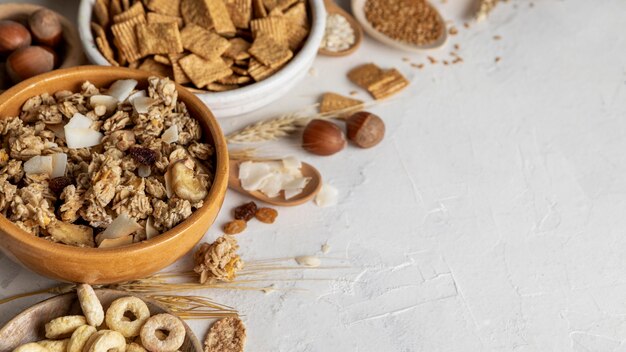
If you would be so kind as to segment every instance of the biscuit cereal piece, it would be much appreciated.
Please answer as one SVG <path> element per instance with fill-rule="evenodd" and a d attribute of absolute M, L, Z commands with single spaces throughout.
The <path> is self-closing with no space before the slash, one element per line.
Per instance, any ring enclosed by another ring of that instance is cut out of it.
<path fill-rule="evenodd" d="M 243 352 L 246 339 L 246 330 L 242 321 L 237 317 L 227 317 L 215 322 L 211 327 L 205 339 L 205 347 L 204 352 Z"/>
<path fill-rule="evenodd" d="M 76 287 L 77 294 L 81 308 L 88 324 L 94 327 L 100 326 L 104 320 L 104 311 L 99 299 L 90 285 L 86 284 L 81 284 Z"/>

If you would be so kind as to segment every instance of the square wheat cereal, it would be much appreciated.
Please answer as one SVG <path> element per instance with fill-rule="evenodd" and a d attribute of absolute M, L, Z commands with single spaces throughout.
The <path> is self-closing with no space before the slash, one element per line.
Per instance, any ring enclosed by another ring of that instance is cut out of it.
<path fill-rule="evenodd" d="M 251 22 L 251 27 L 253 35 L 256 39 L 261 33 L 267 34 L 279 43 L 283 44 L 287 44 L 288 42 L 287 30 L 285 21 L 281 18 L 277 17 L 268 17 L 261 19 L 256 19 Z"/>
<path fill-rule="evenodd" d="M 363 105 L 363 101 L 347 97 L 334 93 L 328 93 L 323 94 L 320 104 L 319 109 L 321 113 L 326 113 L 345 109 L 353 107 L 359 107 Z"/>
<path fill-rule="evenodd" d="M 95 41 L 97 46 L 99 50 L 105 58 L 111 65 L 115 66 L 119 66 L 119 63 L 115 60 L 114 55 L 114 53 L 110 45 L 106 39 L 106 36 L 100 37 L 101 36 L 97 37 L 96 37 Z"/>
<path fill-rule="evenodd" d="M 236 28 L 241 28 L 245 29 L 249 28 L 250 22 L 252 18 L 252 0 L 226 0 L 226 5 L 230 15 L 231 20 Z"/>
<path fill-rule="evenodd" d="M 260 62 L 265 65 L 272 67 L 276 67 L 280 66 L 288 61 L 293 57 L 293 53 L 289 50 L 287 46 L 281 44 L 268 35 L 262 34 L 257 37 L 250 48 L 248 52 Z"/>
<path fill-rule="evenodd" d="M 153 56 L 154 61 L 166 65 L 171 66 L 171 62 L 168 56 L 166 55 L 158 54 Z"/>
<path fill-rule="evenodd" d="M 95 38 L 100 37 L 106 37 L 106 33 L 102 26 L 97 23 L 92 21 L 90 24 L 90 28 L 93 34 L 94 39 Z"/>
<path fill-rule="evenodd" d="M 125 11 L 127 11 L 130 7 L 130 0 L 121 0 L 122 5 L 122 9 Z"/>
<path fill-rule="evenodd" d="M 149 72 L 156 75 L 163 77 L 173 77 L 172 71 L 171 67 L 157 62 L 151 58 L 147 58 L 139 65 L 138 69 Z"/>
<path fill-rule="evenodd" d="M 231 68 L 235 74 L 242 76 L 248 76 L 249 74 L 247 69 L 245 68 L 233 65 Z"/>
<path fill-rule="evenodd" d="M 181 16 L 183 17 L 185 25 L 195 24 L 205 29 L 209 30 L 213 28 L 213 24 L 209 10 L 204 0 L 180 0 L 180 8 Z"/>
<path fill-rule="evenodd" d="M 195 24 L 188 24 L 181 32 L 182 43 L 184 48 L 206 59 L 212 59 L 220 56 L 229 48 L 230 44 L 228 40 L 213 32 L 211 32 Z"/>
<path fill-rule="evenodd" d="M 110 18 L 114 18 L 117 15 L 123 12 L 123 9 L 120 0 L 110 0 L 109 7 L 109 14 Z"/>
<path fill-rule="evenodd" d="M 185 56 L 184 54 L 169 54 L 168 57 L 171 64 L 172 69 L 175 82 L 181 84 L 185 84 L 191 82 L 190 78 L 186 75 L 179 63 L 179 59 Z"/>
<path fill-rule="evenodd" d="M 250 43 L 243 39 L 238 37 L 229 40 L 230 44 L 229 48 L 223 53 L 223 56 L 237 60 L 244 60 L 250 57 L 248 51 L 251 45 Z"/>
<path fill-rule="evenodd" d="M 115 39 L 114 43 L 117 47 L 120 54 L 129 62 L 133 62 L 144 56 L 139 52 L 137 37 L 135 31 L 135 25 L 146 23 L 145 16 L 137 16 L 126 21 L 115 24 L 111 26 L 111 30 Z M 119 64 L 122 64 L 121 59 Z"/>
<path fill-rule="evenodd" d="M 136 3 L 132 5 L 129 9 L 113 17 L 113 22 L 116 23 L 123 22 L 137 16 L 145 16 L 145 11 L 143 6 L 141 2 L 136 2 Z"/>
<path fill-rule="evenodd" d="M 278 0 L 276 6 L 276 8 L 282 10 L 280 11 L 284 11 L 289 8 L 293 5 L 299 1 L 297 0 Z"/>
<path fill-rule="evenodd" d="M 166 23 L 140 24 L 135 27 L 141 55 L 144 56 L 155 54 L 179 53 L 183 52 L 183 45 L 177 23 L 172 22 Z"/>
<path fill-rule="evenodd" d="M 217 80 L 217 83 L 224 84 L 244 84 L 249 82 L 253 79 L 252 78 L 248 76 L 241 76 L 234 74 L 227 77 Z"/>
<path fill-rule="evenodd" d="M 305 3 L 304 2 L 300 2 L 293 6 L 286 11 L 284 17 L 301 26 L 308 28 L 309 24 L 308 16 Z"/>
<path fill-rule="evenodd" d="M 218 34 L 229 37 L 234 36 L 236 32 L 236 29 L 231 19 L 227 8 L 223 0 L 205 0 L 205 3 L 209 11 L 210 16 L 215 30 Z"/>
<path fill-rule="evenodd" d="M 268 14 L 263 3 L 263 0 L 252 0 L 252 5 L 254 18 L 263 18 L 267 17 Z"/>
<path fill-rule="evenodd" d="M 290 49 L 294 51 L 298 50 L 303 44 L 309 33 L 308 29 L 293 22 L 289 20 L 282 18 L 285 24 L 287 39 L 288 44 Z"/>
<path fill-rule="evenodd" d="M 206 86 L 207 90 L 217 92 L 232 90 L 239 88 L 240 86 L 236 84 L 225 84 L 215 83 L 211 83 Z"/>
<path fill-rule="evenodd" d="M 372 96 L 376 99 L 382 99 L 390 96 L 402 90 L 409 85 L 409 81 L 398 71 L 396 69 L 392 69 L 384 72 L 380 75 L 377 81 L 369 85 L 368 90 Z"/>
<path fill-rule="evenodd" d="M 383 72 L 378 66 L 372 63 L 368 63 L 359 66 L 349 71 L 347 75 L 350 80 L 357 85 L 365 89 L 368 89 L 368 87 L 379 79 L 379 77 Z"/>
<path fill-rule="evenodd" d="M 109 23 L 110 19 L 108 7 L 108 2 L 105 0 L 97 0 L 94 4 L 93 12 L 96 20 L 98 24 L 99 24 L 103 27 L 107 27 Z"/>
<path fill-rule="evenodd" d="M 266 78 L 270 76 L 282 68 L 282 66 L 276 67 L 272 67 L 264 65 L 257 60 L 253 58 L 251 58 L 249 63 L 248 72 L 251 77 L 256 81 L 261 81 Z"/>
<path fill-rule="evenodd" d="M 262 0 L 264 6 L 267 12 L 271 12 L 276 6 L 278 1 L 276 0 Z"/>
<path fill-rule="evenodd" d="M 178 17 L 181 17 L 180 6 L 180 0 L 143 0 L 147 8 L 152 11 L 160 14 Z"/>
<path fill-rule="evenodd" d="M 161 14 L 154 12 L 151 12 L 147 13 L 147 21 L 149 24 L 158 23 L 166 23 L 173 22 L 177 23 L 178 27 L 180 28 L 182 27 L 184 22 L 182 17 L 179 17 Z"/>
<path fill-rule="evenodd" d="M 181 58 L 178 62 L 185 73 L 198 88 L 202 88 L 216 81 L 216 80 L 230 76 L 233 72 L 224 62 L 220 57 L 207 60 L 195 54 L 191 54 Z"/>

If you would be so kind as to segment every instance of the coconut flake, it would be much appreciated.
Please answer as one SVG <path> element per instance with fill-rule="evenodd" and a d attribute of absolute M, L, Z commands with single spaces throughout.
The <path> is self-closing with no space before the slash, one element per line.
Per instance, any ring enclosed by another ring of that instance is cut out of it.
<path fill-rule="evenodd" d="M 133 236 L 128 235 L 128 236 L 110 239 L 105 239 L 100 242 L 98 246 L 98 248 L 113 248 L 131 244 L 133 243 Z"/>
<path fill-rule="evenodd" d="M 240 164 L 239 175 L 241 182 L 242 188 L 248 191 L 255 191 L 260 189 L 264 184 L 265 180 L 271 177 L 271 173 L 269 165 L 267 163 L 259 162 L 255 162 L 247 161 Z"/>
<path fill-rule="evenodd" d="M 50 174 L 51 178 L 55 178 L 65 176 L 66 169 L 67 165 L 67 154 L 63 153 L 56 153 L 51 155 L 52 170 Z"/>
<path fill-rule="evenodd" d="M 332 186 L 327 184 L 323 184 L 320 190 L 316 196 L 315 201 L 316 204 L 321 207 L 327 207 L 336 205 L 338 201 L 338 190 Z"/>
<path fill-rule="evenodd" d="M 79 113 L 75 113 L 71 119 L 69 121 L 64 127 L 64 129 L 73 128 L 90 128 L 94 121 L 90 118 L 84 115 Z"/>
<path fill-rule="evenodd" d="M 173 192 L 170 178 L 170 174 L 169 169 L 165 172 L 164 177 L 165 184 L 166 194 L 168 198 L 172 198 Z"/>
<path fill-rule="evenodd" d="M 46 174 L 50 175 L 53 169 L 52 164 L 52 156 L 48 155 L 49 156 L 34 156 L 24 163 L 23 167 L 26 174 Z"/>
<path fill-rule="evenodd" d="M 95 146 L 100 144 L 102 139 L 105 136 L 99 132 L 89 128 L 69 128 L 65 127 L 66 142 L 68 147 L 72 149 L 85 148 Z"/>
<path fill-rule="evenodd" d="M 135 220 L 125 213 L 121 213 L 109 224 L 105 230 L 96 236 L 96 241 L 100 244 L 103 240 L 110 239 L 114 239 L 122 237 L 127 236 L 143 228 L 135 221 Z M 132 237 L 131 240 L 132 243 Z"/>
<path fill-rule="evenodd" d="M 162 141 L 169 144 L 178 142 L 179 137 L 179 133 L 178 128 L 176 124 L 174 124 L 164 131 L 161 137 Z"/>
<path fill-rule="evenodd" d="M 128 97 L 128 101 L 132 104 L 135 99 L 139 97 L 146 97 L 147 95 L 145 90 L 139 90 L 133 93 Z"/>
<path fill-rule="evenodd" d="M 321 265 L 321 261 L 318 257 L 306 255 L 307 256 L 301 256 L 295 257 L 296 262 L 300 265 L 302 266 L 309 267 L 318 267 Z"/>
<path fill-rule="evenodd" d="M 149 239 L 150 239 L 158 235 L 160 233 L 159 232 L 153 225 L 153 221 L 151 217 L 146 221 L 145 232 L 146 230 L 146 238 Z"/>
<path fill-rule="evenodd" d="M 125 101 L 127 99 L 138 83 L 135 79 L 125 79 L 123 80 L 118 80 L 113 83 L 109 88 L 106 94 L 113 97 L 117 99 L 120 103 Z"/>
<path fill-rule="evenodd" d="M 291 156 L 290 156 L 283 159 L 282 160 L 283 167 L 287 169 L 288 170 L 296 170 L 294 171 L 300 172 L 302 165 L 301 161 L 295 157 Z"/>
<path fill-rule="evenodd" d="M 149 177 L 151 173 L 151 167 L 147 165 L 140 165 L 138 168 L 138 176 L 145 178 L 145 177 Z"/>
<path fill-rule="evenodd" d="M 137 98 L 133 99 L 132 104 L 136 112 L 142 114 L 147 114 L 149 110 L 150 106 L 151 106 L 156 103 L 156 100 L 148 97 L 135 97 Z"/>
<path fill-rule="evenodd" d="M 98 105 L 101 105 L 106 107 L 107 114 L 108 113 L 110 113 L 116 110 L 118 102 L 117 99 L 111 96 L 107 95 L 94 95 L 90 97 L 90 104 L 92 108 L 94 108 Z"/>

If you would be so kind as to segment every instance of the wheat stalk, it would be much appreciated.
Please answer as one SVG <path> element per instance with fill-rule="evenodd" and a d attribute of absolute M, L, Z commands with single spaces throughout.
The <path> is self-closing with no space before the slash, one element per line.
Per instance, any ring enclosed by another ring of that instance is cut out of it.
<path fill-rule="evenodd" d="M 276 140 L 298 131 L 304 127 L 313 119 L 345 119 L 349 114 L 381 103 L 381 101 L 372 101 L 370 102 L 330 112 L 305 115 L 301 112 L 289 113 L 276 118 L 271 118 L 254 123 L 228 135 L 226 139 L 228 143 L 236 144 L 257 143 Z"/>

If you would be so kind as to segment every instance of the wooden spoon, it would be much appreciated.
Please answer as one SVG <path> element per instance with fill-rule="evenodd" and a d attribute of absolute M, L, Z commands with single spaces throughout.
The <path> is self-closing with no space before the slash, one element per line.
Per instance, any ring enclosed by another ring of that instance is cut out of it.
<path fill-rule="evenodd" d="M 81 309 L 77 301 L 76 293 L 68 293 L 61 295 L 55 296 L 39 303 L 27 309 L 8 322 L 0 331 L 0 351 L 11 351 L 24 343 L 34 342 L 45 339 L 44 332 L 44 325 L 51 320 L 65 315 L 82 314 Z M 106 311 L 113 300 L 127 296 L 135 296 L 141 298 L 147 305 L 152 315 L 163 313 L 174 314 L 155 301 L 136 294 L 127 292 L 107 289 L 96 289 L 96 293 Z M 183 322 L 186 332 L 185 340 L 182 346 L 179 350 L 183 352 L 203 352 L 202 346 L 187 324 Z"/>
<path fill-rule="evenodd" d="M 322 177 L 318 170 L 309 164 L 306 163 L 302 163 L 301 172 L 304 177 L 310 177 L 311 179 L 301 193 L 294 197 L 287 200 L 284 198 L 283 191 L 279 196 L 271 198 L 259 191 L 250 192 L 243 189 L 239 177 L 239 165 L 246 160 L 230 160 L 229 171 L 229 188 L 230 188 L 243 194 L 248 195 L 261 201 L 270 204 L 278 206 L 296 206 L 310 201 L 319 191 L 322 184 Z"/>
<path fill-rule="evenodd" d="M 362 41 L 363 37 L 363 30 L 359 24 L 354 17 L 344 10 L 333 1 L 335 0 L 324 0 L 327 16 L 333 14 L 338 14 L 346 18 L 346 19 L 354 31 L 355 41 L 352 46 L 345 50 L 341 51 L 331 51 L 321 47 L 318 52 L 323 55 L 328 56 L 338 57 L 345 56 L 352 54 L 360 45 Z"/>
<path fill-rule="evenodd" d="M 417 45 L 393 39 L 375 29 L 366 18 L 364 8 L 367 0 L 352 0 L 352 12 L 363 28 L 367 33 L 375 39 L 385 44 L 402 50 L 416 52 L 421 52 L 425 50 L 430 50 L 442 47 L 446 42 L 448 37 L 447 32 L 447 27 L 445 22 L 438 10 L 431 4 L 430 6 L 437 12 L 437 20 L 443 29 L 439 38 L 435 41 L 431 43 L 423 45 Z"/>

